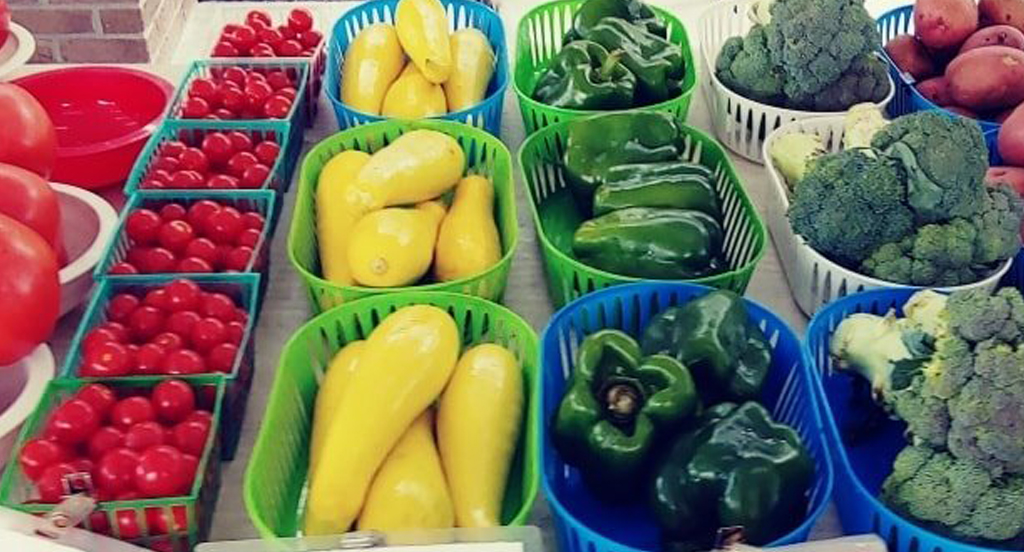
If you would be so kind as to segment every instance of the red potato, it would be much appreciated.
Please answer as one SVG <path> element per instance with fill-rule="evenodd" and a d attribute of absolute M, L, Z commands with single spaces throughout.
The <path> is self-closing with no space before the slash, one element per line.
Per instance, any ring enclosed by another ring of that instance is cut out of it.
<path fill-rule="evenodd" d="M 978 119 L 980 118 L 978 114 L 971 110 L 957 105 L 951 105 L 945 107 L 945 109 L 960 116 L 972 119 Z"/>
<path fill-rule="evenodd" d="M 937 74 L 936 66 L 924 45 L 913 35 L 906 34 L 897 36 L 885 45 L 886 52 L 901 71 L 910 75 L 916 80 L 920 81 L 931 77 Z"/>
<path fill-rule="evenodd" d="M 945 75 L 949 82 L 950 95 L 954 103 L 978 111 L 994 111 L 1017 105 L 1024 101 L 1024 51 L 1004 46 L 987 46 L 968 51 L 956 57 L 947 67 Z"/>
<path fill-rule="evenodd" d="M 1010 165 L 1020 166 L 1024 166 L 1024 106 L 1019 106 L 1007 117 L 1001 126 L 997 140 L 998 150 L 1004 162 Z M 1020 191 L 1024 191 L 1023 187 Z"/>
<path fill-rule="evenodd" d="M 1014 27 L 1007 25 L 997 25 L 989 27 L 982 28 L 970 36 L 961 47 L 960 54 L 980 47 L 1001 45 L 1024 50 L 1024 33 Z"/>
<path fill-rule="evenodd" d="M 977 30 L 979 18 L 978 6 L 971 0 L 917 0 L 914 7 L 914 23 L 917 36 L 925 46 L 933 50 L 956 50 L 972 34 Z"/>
<path fill-rule="evenodd" d="M 953 104 L 953 100 L 950 96 L 948 80 L 943 76 L 939 76 L 920 82 L 917 86 L 918 92 L 927 99 L 939 106 L 948 106 Z"/>
<path fill-rule="evenodd" d="M 1010 25 L 1023 32 L 1024 32 L 1024 0 L 980 0 L 978 8 L 982 22 L 987 25 Z"/>

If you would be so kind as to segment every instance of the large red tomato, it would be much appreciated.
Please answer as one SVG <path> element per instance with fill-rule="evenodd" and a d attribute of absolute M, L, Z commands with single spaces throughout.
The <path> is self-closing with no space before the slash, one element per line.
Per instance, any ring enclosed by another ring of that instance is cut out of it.
<path fill-rule="evenodd" d="M 39 235 L 23 224 L 5 215 L 0 215 L 0 301 L 0 366 L 13 363 L 27 354 L 50 336 L 58 316 L 60 300 L 60 288 L 57 259 L 52 249 Z"/>
<path fill-rule="evenodd" d="M 11 20 L 11 14 L 8 6 L 6 0 L 0 0 L 0 47 L 2 47 L 6 41 L 9 35 L 9 31 Z"/>
<path fill-rule="evenodd" d="M 60 233 L 61 221 L 59 199 L 47 181 L 31 171 L 10 164 L 0 163 L 0 200 L 0 214 L 5 214 L 24 224 L 36 232 L 52 246 L 56 252 L 62 244 Z"/>
<path fill-rule="evenodd" d="M 12 164 L 31 170 L 44 178 L 49 178 L 56 158 L 57 142 L 56 132 L 50 118 L 40 103 L 30 94 L 19 86 L 8 83 L 0 83 L 0 121 L 3 121 L 3 130 L 0 134 L 0 162 Z"/>

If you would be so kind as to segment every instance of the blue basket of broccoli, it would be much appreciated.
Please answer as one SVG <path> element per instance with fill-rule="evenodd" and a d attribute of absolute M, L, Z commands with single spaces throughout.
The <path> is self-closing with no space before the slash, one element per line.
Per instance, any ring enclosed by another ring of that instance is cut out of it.
<path fill-rule="evenodd" d="M 937 105 L 923 96 L 916 88 L 917 81 L 908 74 L 903 73 L 883 49 L 882 53 L 888 64 L 890 73 L 896 85 L 895 95 L 888 105 L 888 113 L 894 117 L 922 110 L 937 110 L 954 117 L 958 115 Z M 897 36 L 914 33 L 913 5 L 907 5 L 888 11 L 877 19 L 877 26 L 884 45 Z M 1001 124 L 992 121 L 976 120 L 982 129 L 990 154 L 990 164 L 995 165 L 1002 165 L 996 142 Z"/>
<path fill-rule="evenodd" d="M 656 314 L 670 307 L 683 304 L 715 290 L 702 285 L 683 283 L 636 283 L 612 287 L 586 295 L 562 308 L 552 318 L 542 336 L 542 375 L 538 432 L 541 436 L 542 483 L 554 516 L 559 549 L 565 552 L 641 552 L 662 550 L 658 528 L 650 511 L 638 504 L 611 506 L 597 499 L 583 482 L 579 470 L 569 467 L 555 450 L 549 424 L 565 392 L 568 375 L 575 365 L 577 348 L 587 335 L 602 329 L 615 328 L 637 337 Z M 825 449 L 824 430 L 814 401 L 809 371 L 799 365 L 803 362 L 798 337 L 776 314 L 748 299 L 744 299 L 746 310 L 768 339 L 772 347 L 771 362 L 760 400 L 776 421 L 787 424 L 796 430 L 815 464 L 815 475 L 810 487 L 805 517 L 787 533 L 767 546 L 778 546 L 804 541 L 829 502 L 833 483 L 832 467 Z"/>
<path fill-rule="evenodd" d="M 1020 549 L 1024 520 L 1024 471 L 1024 364 L 1017 348 L 980 346 L 976 341 L 1000 334 L 999 342 L 1016 343 L 1024 339 L 1024 302 L 1015 288 L 1004 288 L 993 295 L 984 290 L 954 293 L 948 310 L 943 303 L 947 296 L 931 293 L 913 298 L 918 289 L 878 289 L 855 294 L 830 304 L 815 315 L 806 332 L 804 355 L 827 428 L 829 447 L 836 469 L 835 501 L 845 533 L 876 532 L 886 539 L 892 552 L 987 552 L 986 546 Z M 879 406 L 879 401 L 910 424 L 892 419 Z M 897 318 L 865 317 L 863 313 L 883 316 L 892 310 Z M 907 431 L 921 446 L 908 446 Z M 840 324 L 856 313 L 857 317 L 840 329 Z M 890 358 L 903 358 L 906 362 L 889 364 Z M 836 349 L 829 347 L 838 332 Z M 1002 468 L 1004 476 L 992 475 Z"/>

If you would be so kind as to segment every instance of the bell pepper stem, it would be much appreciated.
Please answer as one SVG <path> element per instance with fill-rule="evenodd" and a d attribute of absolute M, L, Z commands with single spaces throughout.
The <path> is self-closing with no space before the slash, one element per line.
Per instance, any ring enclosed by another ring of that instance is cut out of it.
<path fill-rule="evenodd" d="M 609 381 L 601 394 L 607 412 L 614 424 L 621 425 L 631 425 L 635 419 L 638 412 L 642 407 L 644 398 L 640 389 L 636 383 L 632 381 L 618 379 Z"/>
<path fill-rule="evenodd" d="M 610 80 L 612 76 L 612 73 L 620 61 L 624 53 L 622 49 L 618 49 L 613 51 L 607 56 L 599 70 L 598 75 L 601 80 Z"/>

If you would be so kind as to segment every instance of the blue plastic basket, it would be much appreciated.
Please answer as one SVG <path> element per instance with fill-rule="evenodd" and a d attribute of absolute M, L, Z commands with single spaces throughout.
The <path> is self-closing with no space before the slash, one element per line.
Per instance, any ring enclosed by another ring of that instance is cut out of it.
<path fill-rule="evenodd" d="M 445 8 L 451 31 L 472 26 L 483 32 L 489 40 L 496 57 L 496 67 L 483 102 L 470 108 L 435 117 L 461 122 L 484 129 L 495 136 L 500 136 L 504 98 L 509 79 L 508 56 L 504 27 L 500 16 L 485 4 L 472 0 L 440 0 Z M 340 101 L 340 71 L 344 54 L 349 44 L 363 28 L 379 22 L 393 23 L 395 11 L 399 0 L 373 0 L 361 4 L 344 13 L 334 25 L 329 43 L 326 77 L 326 94 L 332 104 L 341 131 L 353 126 L 387 119 L 383 117 L 355 110 Z"/>
<path fill-rule="evenodd" d="M 247 401 L 252 382 L 255 358 L 255 340 L 253 336 L 256 324 L 257 292 L 261 277 L 256 274 L 219 274 L 215 275 L 184 275 L 198 283 L 204 291 L 225 293 L 249 313 L 248 319 L 233 370 L 229 375 L 205 374 L 190 376 L 166 376 L 189 381 L 201 381 L 223 378 L 226 384 L 221 425 L 222 446 L 221 453 L 224 460 L 232 460 L 238 444 Z M 64 360 L 60 373 L 63 378 L 83 379 L 77 373 L 82 360 L 82 347 L 86 336 L 93 327 L 107 321 L 106 307 L 113 295 L 124 292 L 143 295 L 148 291 L 162 286 L 183 275 L 155 275 L 157 276 L 109 277 L 101 281 L 95 289 L 83 315 Z M 129 376 L 115 379 L 128 382 L 153 380 L 152 376 Z"/>
<path fill-rule="evenodd" d="M 876 498 L 884 480 L 890 474 L 893 459 L 906 444 L 904 423 L 889 420 L 873 431 L 871 437 L 858 440 L 857 446 L 846 446 L 839 428 L 867 413 L 856 407 L 857 402 L 852 401 L 855 377 L 835 372 L 828 352 L 831 335 L 840 322 L 852 313 L 867 312 L 881 315 L 894 308 L 901 314 L 902 305 L 918 290 L 905 288 L 893 289 L 877 289 L 854 294 L 833 302 L 818 311 L 809 324 L 804 345 L 805 366 L 814 384 L 816 398 L 826 425 L 829 450 L 836 468 L 836 482 L 834 498 L 844 532 L 849 534 L 876 533 L 886 540 L 890 552 L 991 552 L 991 550 L 946 538 L 902 518 Z M 864 401 L 865 407 L 871 406 L 868 399 Z"/>
<path fill-rule="evenodd" d="M 937 110 L 953 117 L 959 116 L 941 107 L 922 96 L 915 87 L 916 81 L 912 76 L 901 72 L 883 48 L 881 52 L 886 60 L 896 88 L 893 99 L 888 106 L 888 113 L 894 117 L 925 110 Z M 907 5 L 888 11 L 877 19 L 877 26 L 882 38 L 883 46 L 895 37 L 902 34 L 912 34 L 914 30 L 913 5 Z M 996 144 L 999 130 L 1001 125 L 992 121 L 976 120 L 980 125 L 990 152 L 990 164 L 1002 165 Z"/>
<path fill-rule="evenodd" d="M 615 507 L 600 502 L 585 488 L 578 471 L 561 462 L 552 444 L 548 424 L 558 407 L 580 343 L 587 334 L 606 328 L 616 328 L 637 336 L 655 313 L 713 291 L 709 287 L 684 283 L 636 283 L 612 287 L 585 296 L 567 305 L 553 316 L 542 337 L 542 378 L 539 404 L 542 411 L 538 417 L 544 489 L 554 517 L 561 552 L 636 552 L 661 550 L 658 530 L 652 517 L 642 505 Z M 749 312 L 765 332 L 773 346 L 772 362 L 762 399 L 777 420 L 789 424 L 798 431 L 815 462 L 816 476 L 811 491 L 807 516 L 799 526 L 769 545 L 774 546 L 804 541 L 829 502 L 833 481 L 832 466 L 825 449 L 823 426 L 813 401 L 812 384 L 804 367 L 798 338 L 782 320 L 759 304 L 746 300 Z"/>

